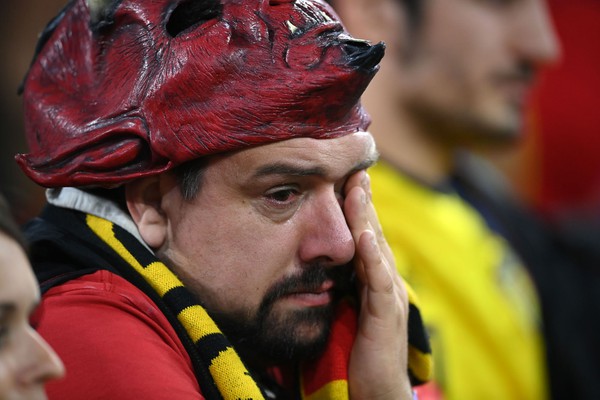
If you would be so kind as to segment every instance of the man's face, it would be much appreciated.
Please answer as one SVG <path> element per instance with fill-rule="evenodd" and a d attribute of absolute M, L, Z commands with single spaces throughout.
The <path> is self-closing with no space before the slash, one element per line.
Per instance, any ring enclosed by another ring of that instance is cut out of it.
<path fill-rule="evenodd" d="M 213 158 L 205 169 L 201 188 L 195 200 L 185 202 L 175 186 L 164 198 L 162 203 L 169 222 L 166 242 L 158 253 L 198 297 L 224 331 L 242 352 L 266 356 L 267 361 L 289 360 L 316 352 L 326 339 L 336 300 L 350 289 L 350 279 L 353 269 L 349 264 L 354 256 L 355 245 L 342 208 L 344 186 L 350 175 L 371 165 L 377 157 L 373 140 L 368 133 L 356 133 L 347 136 L 325 140 L 299 138 L 253 148 Z"/>
<path fill-rule="evenodd" d="M 417 33 L 413 56 L 405 63 L 406 104 L 428 127 L 432 134 L 441 135 L 441 139 L 471 143 L 511 140 L 519 133 L 528 92 L 539 67 L 557 58 L 558 49 L 544 0 L 430 0 L 424 3 L 423 21 Z"/>

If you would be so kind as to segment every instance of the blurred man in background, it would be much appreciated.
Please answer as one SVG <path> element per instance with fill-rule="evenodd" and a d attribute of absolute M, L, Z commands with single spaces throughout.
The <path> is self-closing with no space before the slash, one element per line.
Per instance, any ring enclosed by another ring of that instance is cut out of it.
<path fill-rule="evenodd" d="M 382 161 L 372 171 L 373 196 L 386 234 L 397 258 L 399 268 L 418 293 L 423 304 L 423 313 L 431 332 L 436 366 L 436 381 L 429 393 L 421 393 L 422 398 L 473 399 L 542 399 L 548 396 L 548 376 L 538 297 L 529 270 L 545 263 L 545 244 L 529 219 L 517 206 L 496 175 L 479 159 L 464 151 L 497 149 L 512 146 L 520 136 L 528 93 L 541 67 L 557 60 L 559 49 L 544 2 L 537 0 L 498 1 L 452 0 L 346 0 L 335 2 L 335 7 L 351 33 L 375 41 L 384 40 L 388 50 L 379 75 L 362 99 L 373 117 L 372 132 L 381 151 Z"/>

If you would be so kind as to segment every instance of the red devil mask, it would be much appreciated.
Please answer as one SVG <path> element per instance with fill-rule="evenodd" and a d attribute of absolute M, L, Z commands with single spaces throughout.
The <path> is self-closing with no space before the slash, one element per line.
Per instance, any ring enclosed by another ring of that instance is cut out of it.
<path fill-rule="evenodd" d="M 160 173 L 187 161 L 211 154 L 298 137 L 331 138 L 366 129 L 369 121 L 359 103 L 359 98 L 376 71 L 383 52 L 383 43 L 372 46 L 347 34 L 331 9 L 316 0 L 73 0 L 49 26 L 43 35 L 36 56 L 24 83 L 26 130 L 30 153 L 17 156 L 17 161 L 31 179 L 44 186 L 114 186 L 135 178 Z"/>

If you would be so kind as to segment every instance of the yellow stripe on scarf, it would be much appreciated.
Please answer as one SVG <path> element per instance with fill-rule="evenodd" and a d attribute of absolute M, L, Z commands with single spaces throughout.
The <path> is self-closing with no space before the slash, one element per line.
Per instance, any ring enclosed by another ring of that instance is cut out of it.
<path fill-rule="evenodd" d="M 264 399 L 260 390 L 236 352 L 232 347 L 226 347 L 228 343 L 218 327 L 203 307 L 197 304 L 189 306 L 178 311 L 177 318 L 195 345 L 207 335 L 220 335 L 223 339 L 223 347 L 215 350 L 219 353 L 208 362 L 208 369 L 218 390 L 225 400 L 249 399 L 256 400 Z M 167 266 L 159 261 L 154 261 L 146 266 L 141 265 L 136 258 L 115 235 L 113 222 L 91 215 L 87 215 L 86 220 L 88 227 L 138 273 L 139 273 L 158 295 L 162 298 L 173 289 L 184 288 L 183 284 Z M 336 375 L 331 376 L 326 371 L 318 380 L 322 386 L 315 386 L 313 380 L 309 379 L 305 382 L 302 376 L 302 399 L 307 400 L 348 400 L 348 382 Z M 422 352 L 410 345 L 409 350 L 409 366 L 414 376 L 421 381 L 425 381 L 430 378 L 432 369 L 432 361 L 431 354 Z M 331 364 L 345 358 L 338 355 L 322 361 L 323 365 L 335 369 L 339 366 Z M 411 304 L 416 304 L 416 294 L 407 284 L 407 290 Z M 315 389 L 310 395 L 306 395 L 304 388 L 309 386 Z M 347 338 L 349 348 L 354 338 Z M 340 337 L 336 336 L 336 342 L 340 343 Z M 330 378 L 323 381 L 324 376 Z"/>
<path fill-rule="evenodd" d="M 302 400 L 348 400 L 348 380 L 336 380 L 328 383 L 318 390 L 312 394 L 307 397 L 303 391 L 302 395 Z"/>
<path fill-rule="evenodd" d="M 107 220 L 88 214 L 86 218 L 87 225 L 96 234 L 144 278 L 161 297 L 175 287 L 184 287 L 183 283 L 161 262 L 153 262 L 144 268 L 137 260 L 115 236 L 112 223 Z M 238 355 L 231 347 L 217 355 L 212 361 L 209 370 L 219 391 L 225 400 L 252 399 L 260 400 L 264 398 L 256 383 L 251 377 Z M 222 334 L 218 327 L 206 312 L 199 304 L 182 310 L 177 317 L 188 333 L 190 337 L 194 342 L 203 337 L 210 334 Z"/>
<path fill-rule="evenodd" d="M 411 372 L 414 376 L 417 379 L 421 382 L 428 382 L 433 378 L 434 364 L 434 360 L 432 354 L 423 352 L 418 349 L 409 343 L 408 350 L 408 364 Z M 410 284 L 409 285 L 405 280 L 404 283 L 408 295 L 409 303 L 415 305 L 419 304 L 418 296 Z"/>

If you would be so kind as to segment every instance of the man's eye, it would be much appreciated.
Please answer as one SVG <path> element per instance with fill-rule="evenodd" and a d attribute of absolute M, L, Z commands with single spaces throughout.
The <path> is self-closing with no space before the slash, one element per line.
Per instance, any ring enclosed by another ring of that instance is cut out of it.
<path fill-rule="evenodd" d="M 271 200 L 280 203 L 284 203 L 292 201 L 298 194 L 298 190 L 291 188 L 286 188 L 284 189 L 279 189 L 266 193 L 266 197 Z"/>

